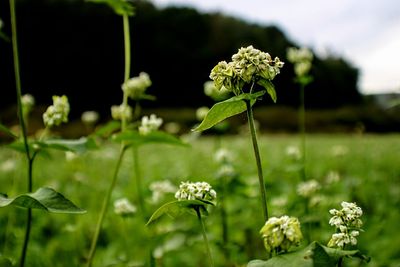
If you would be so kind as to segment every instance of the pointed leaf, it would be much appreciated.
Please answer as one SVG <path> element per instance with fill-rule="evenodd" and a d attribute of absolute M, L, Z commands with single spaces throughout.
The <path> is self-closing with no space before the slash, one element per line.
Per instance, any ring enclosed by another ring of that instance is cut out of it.
<path fill-rule="evenodd" d="M 86 0 L 89 2 L 97 3 L 101 3 L 106 4 L 113 9 L 116 14 L 124 16 L 123 15 L 133 16 L 134 14 L 134 8 L 132 5 L 131 1 L 125 0 Z"/>
<path fill-rule="evenodd" d="M 274 86 L 270 80 L 264 79 L 259 79 L 257 83 L 265 88 L 268 93 L 271 97 L 274 103 L 276 103 L 277 99 L 276 91 Z"/>
<path fill-rule="evenodd" d="M 175 201 L 169 202 L 165 204 L 155 211 L 150 218 L 146 225 L 150 224 L 165 214 L 173 218 L 175 218 L 187 212 L 195 214 L 194 212 L 194 208 L 196 207 L 200 207 L 200 210 L 203 215 L 207 216 L 208 214 L 205 205 L 213 205 L 215 204 L 209 201 L 191 200 L 177 200 Z"/>
<path fill-rule="evenodd" d="M 15 139 L 18 139 L 18 136 L 13 133 L 12 131 L 2 124 L 0 124 L 0 131 L 3 132 L 9 136 Z"/>
<path fill-rule="evenodd" d="M 49 140 L 35 142 L 35 144 L 39 145 L 40 148 L 47 149 L 55 149 L 65 151 L 69 151 L 77 153 L 83 153 L 90 149 L 93 149 L 97 147 L 96 144 L 93 139 L 89 138 L 81 137 L 83 138 L 70 140 L 66 139 L 47 139 Z"/>
<path fill-rule="evenodd" d="M 121 123 L 118 121 L 112 120 L 96 130 L 93 134 L 94 136 L 103 137 L 107 137 L 111 135 L 113 133 L 121 128 Z"/>
<path fill-rule="evenodd" d="M 238 95 L 240 96 L 235 96 L 224 101 L 218 103 L 213 106 L 208 112 L 206 116 L 199 126 L 192 130 L 194 131 L 203 131 L 208 129 L 212 127 L 218 123 L 230 117 L 241 113 L 246 111 L 246 104 L 244 100 L 249 100 L 252 106 L 258 98 L 265 94 L 265 91 L 261 91 L 253 94 L 247 94 L 249 93 Z"/>
<path fill-rule="evenodd" d="M 135 131 L 125 131 L 122 133 L 116 134 L 112 139 L 119 142 L 123 141 L 130 145 L 137 146 L 153 143 L 167 144 L 171 145 L 186 146 L 190 146 L 185 143 L 178 138 L 170 134 L 160 131 L 153 131 L 146 135 L 142 135 Z"/>
<path fill-rule="evenodd" d="M 279 255 L 272 258 L 266 261 L 258 260 L 254 260 L 248 263 L 247 267 L 272 267 L 276 266 L 295 267 L 336 267 L 337 264 L 340 258 L 347 256 L 352 257 L 357 257 L 367 261 L 369 260 L 367 256 L 362 255 L 358 250 L 351 250 L 351 251 L 336 249 L 329 248 L 320 244 L 315 241 L 308 246 L 304 248 L 297 251 Z"/>
<path fill-rule="evenodd" d="M 86 213 L 86 211 L 74 205 L 71 201 L 67 199 L 61 194 L 50 188 L 45 187 L 39 188 L 36 192 L 32 193 L 23 194 L 18 196 L 14 198 L 8 198 L 4 196 L 0 196 L 0 207 L 5 207 L 11 205 L 19 207 L 35 209 L 42 209 L 54 213 L 64 213 L 79 214 Z"/>

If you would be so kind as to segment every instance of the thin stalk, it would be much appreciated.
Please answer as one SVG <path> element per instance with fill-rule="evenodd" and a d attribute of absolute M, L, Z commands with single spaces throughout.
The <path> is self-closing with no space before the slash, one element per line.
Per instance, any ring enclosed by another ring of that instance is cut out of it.
<path fill-rule="evenodd" d="M 134 179 L 136 183 L 137 195 L 137 201 L 139 205 L 140 210 L 142 214 L 143 219 L 146 220 L 146 214 L 144 202 L 144 199 L 142 191 L 142 178 L 140 174 L 139 163 L 139 158 L 138 147 L 133 147 L 133 158 L 134 164 L 133 162 L 134 171 L 134 175 L 135 175 Z"/>
<path fill-rule="evenodd" d="M 130 36 L 129 19 L 128 15 L 123 15 L 123 23 L 124 43 L 124 48 L 125 64 L 124 79 L 124 83 L 128 80 L 130 76 L 131 66 L 131 45 Z M 122 118 L 121 124 L 122 130 L 126 129 L 127 121 L 124 115 Z M 128 96 L 124 91 L 123 98 L 123 106 L 127 106 L 128 104 Z"/>
<path fill-rule="evenodd" d="M 261 163 L 261 159 L 259 151 L 257 139 L 253 113 L 250 101 L 249 100 L 245 100 L 247 110 L 247 114 L 249 126 L 251 134 L 253 147 L 254 152 L 256 161 L 258 176 L 259 180 L 260 192 L 262 204 L 262 209 L 263 213 L 264 221 L 267 221 L 269 216 L 268 215 L 268 210 L 266 198 L 266 192 L 265 185 Z"/>
<path fill-rule="evenodd" d="M 203 238 L 206 248 L 206 252 L 209 259 L 210 265 L 212 267 L 214 267 L 214 264 L 212 256 L 211 251 L 206 233 L 205 228 L 204 222 L 203 222 L 200 211 L 200 207 L 198 206 L 197 206 L 193 209 L 195 209 L 199 222 L 201 226 Z"/>
<path fill-rule="evenodd" d="M 98 239 L 104 219 L 106 213 L 110 202 L 112 193 L 116 184 L 117 179 L 119 170 L 121 165 L 124 154 L 126 150 L 126 146 L 122 143 L 121 146 L 120 151 L 116 167 L 113 175 L 112 180 L 105 197 L 100 214 L 96 227 L 93 239 L 92 240 L 91 246 L 87 262 L 87 267 L 91 267 L 95 253 Z"/>
<path fill-rule="evenodd" d="M 307 180 L 306 179 L 306 165 L 305 167 L 306 161 L 306 146 L 305 125 L 305 105 L 304 86 L 305 85 L 301 84 L 300 91 L 300 97 L 299 118 L 299 127 L 301 139 L 301 165 L 300 176 L 303 181 Z"/>
<path fill-rule="evenodd" d="M 222 228 L 222 232 L 223 252 L 225 259 L 227 263 L 230 259 L 230 252 L 228 248 L 229 238 L 228 218 L 226 217 L 228 216 L 225 205 L 226 187 L 226 177 L 223 177 L 223 183 L 222 196 L 219 197 L 220 211 Z"/>
<path fill-rule="evenodd" d="M 15 0 L 10 0 L 10 10 L 12 33 L 12 42 L 13 54 L 14 68 L 16 87 L 17 103 L 19 122 L 22 131 L 22 135 L 25 151 L 26 156 L 28 163 L 28 170 L 27 181 L 28 193 L 32 192 L 32 171 L 34 156 L 31 157 L 28 142 L 27 132 L 26 125 L 24 119 L 21 101 L 22 94 L 20 73 L 19 58 L 18 49 L 17 28 L 16 15 Z M 26 226 L 25 233 L 22 250 L 19 263 L 19 266 L 23 267 L 25 264 L 26 255 L 30 236 L 31 229 L 32 215 L 32 210 L 28 208 L 27 213 Z"/>

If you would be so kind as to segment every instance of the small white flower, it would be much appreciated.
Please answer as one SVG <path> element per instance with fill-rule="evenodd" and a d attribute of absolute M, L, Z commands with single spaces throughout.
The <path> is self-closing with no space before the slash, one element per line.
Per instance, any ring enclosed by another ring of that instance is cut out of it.
<path fill-rule="evenodd" d="M 287 147 L 286 148 L 286 155 L 295 160 L 299 160 L 301 157 L 301 155 L 300 150 L 298 146 L 289 146 Z"/>
<path fill-rule="evenodd" d="M 209 111 L 209 108 L 204 106 L 199 108 L 196 111 L 196 117 L 198 121 L 202 121 L 206 116 Z"/>
<path fill-rule="evenodd" d="M 159 181 L 151 183 L 149 187 L 152 192 L 152 201 L 153 203 L 157 203 L 163 198 L 165 194 L 169 193 L 173 193 L 176 192 L 176 186 L 172 184 L 169 180 L 162 180 L 164 181 Z"/>
<path fill-rule="evenodd" d="M 124 120 L 129 121 L 132 119 L 133 113 L 132 108 L 128 105 L 121 104 L 120 106 L 114 105 L 112 106 L 111 109 L 112 118 L 115 120 L 121 120 L 126 119 Z"/>
<path fill-rule="evenodd" d="M 35 104 L 35 98 L 30 94 L 26 94 L 21 97 L 21 103 L 23 108 L 29 111 Z"/>
<path fill-rule="evenodd" d="M 305 182 L 300 183 L 297 187 L 297 193 L 301 196 L 308 198 L 315 194 L 321 187 L 318 181 L 314 180 L 310 180 Z"/>
<path fill-rule="evenodd" d="M 87 125 L 94 125 L 99 119 L 99 113 L 95 111 L 86 111 L 82 113 L 81 118 L 82 122 Z"/>
<path fill-rule="evenodd" d="M 334 157 L 341 157 L 345 156 L 348 152 L 348 147 L 341 145 L 336 145 L 331 148 L 331 152 Z"/>
<path fill-rule="evenodd" d="M 135 100 L 138 100 L 144 93 L 147 88 L 151 86 L 152 83 L 148 74 L 144 72 L 141 72 L 138 77 L 134 77 L 125 82 L 122 86 L 122 90 L 131 98 Z"/>
<path fill-rule="evenodd" d="M 150 117 L 146 116 L 142 117 L 141 124 L 139 127 L 139 133 L 142 135 L 146 135 L 154 131 L 158 130 L 161 125 L 162 125 L 163 121 L 161 118 L 157 118 L 155 114 L 151 114 Z"/>
<path fill-rule="evenodd" d="M 58 126 L 62 123 L 64 123 L 68 122 L 68 116 L 70 109 L 67 96 L 63 95 L 64 96 L 53 96 L 53 105 L 49 106 L 46 111 L 43 115 L 43 120 L 46 127 Z"/>
<path fill-rule="evenodd" d="M 65 155 L 67 161 L 72 161 L 76 159 L 78 157 L 76 153 L 71 151 L 67 151 L 66 150 Z"/>
<path fill-rule="evenodd" d="M 214 157 L 217 163 L 225 164 L 227 163 L 231 163 L 234 161 L 234 157 L 233 152 L 225 148 L 219 148 L 215 153 Z"/>
<path fill-rule="evenodd" d="M 328 244 L 328 246 L 333 247 L 335 246 L 343 248 L 343 246 L 347 244 L 356 245 L 358 240 L 355 238 L 359 235 L 359 231 L 362 225 L 361 217 L 363 213 L 361 208 L 354 203 L 343 202 L 341 203 L 342 209 L 340 210 L 332 209 L 328 212 L 334 216 L 330 219 L 329 224 L 336 227 L 339 232 L 332 235 L 331 239 Z"/>
<path fill-rule="evenodd" d="M 2 162 L 0 166 L 0 170 L 6 173 L 15 170 L 17 166 L 17 162 L 13 159 L 10 159 L 10 158 Z"/>
<path fill-rule="evenodd" d="M 137 208 L 132 204 L 130 202 L 127 198 L 123 198 L 116 200 L 114 203 L 114 212 L 119 215 L 124 216 L 128 216 L 134 214 L 137 210 Z"/>
<path fill-rule="evenodd" d="M 300 223 L 297 218 L 284 215 L 279 218 L 275 217 L 271 217 L 265 224 L 260 231 L 261 236 L 264 240 L 265 249 L 269 252 L 278 249 L 288 251 L 291 246 L 299 244 L 302 238 L 302 235 L 300 227 Z"/>
<path fill-rule="evenodd" d="M 178 191 L 176 192 L 175 197 L 179 200 L 204 200 L 211 201 L 215 200 L 217 195 L 215 190 L 213 189 L 212 189 L 211 185 L 205 182 L 194 182 L 196 183 L 188 182 L 182 182 L 180 186 Z"/>
<path fill-rule="evenodd" d="M 221 166 L 217 172 L 217 177 L 232 177 L 236 175 L 236 172 L 233 166 L 229 164 L 225 164 Z"/>
<path fill-rule="evenodd" d="M 336 171 L 330 171 L 326 176 L 325 178 L 327 183 L 329 184 L 336 183 L 340 181 L 340 174 Z"/>

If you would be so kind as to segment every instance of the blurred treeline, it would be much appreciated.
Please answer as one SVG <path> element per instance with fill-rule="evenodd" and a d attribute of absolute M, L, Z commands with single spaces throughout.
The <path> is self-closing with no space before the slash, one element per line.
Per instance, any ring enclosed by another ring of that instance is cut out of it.
<path fill-rule="evenodd" d="M 29 93 L 34 95 L 38 104 L 47 105 L 51 103 L 51 94 L 67 94 L 70 100 L 72 115 L 76 117 L 84 110 L 96 110 L 107 117 L 111 105 L 121 103 L 121 87 L 124 66 L 122 18 L 114 14 L 109 7 L 79 0 L 17 0 L 17 21 L 23 93 Z M 159 9 L 148 1 L 135 1 L 136 15 L 131 18 L 132 58 L 132 76 L 136 76 L 141 70 L 150 74 L 153 84 L 148 93 L 157 96 L 157 101 L 144 103 L 144 107 L 152 108 L 159 107 L 197 107 L 214 103 L 203 92 L 203 84 L 208 78 L 211 69 L 221 60 L 228 60 L 242 46 L 252 45 L 261 50 L 269 52 L 272 57 L 279 56 L 286 64 L 281 73 L 275 80 L 278 96 L 278 106 L 297 107 L 299 100 L 299 88 L 294 82 L 293 66 L 286 61 L 286 47 L 301 45 L 287 38 L 282 30 L 276 26 L 251 24 L 242 20 L 216 13 L 212 14 L 204 14 L 190 8 L 171 7 Z M 315 57 L 312 73 L 315 81 L 306 88 L 306 107 L 310 109 L 327 109 L 364 104 L 363 98 L 358 91 L 357 83 L 360 72 L 345 59 L 333 55 L 325 58 Z M 11 43 L 0 40 L 0 83 L 2 95 L 0 102 L 2 109 L 15 103 L 14 80 Z M 5 24 L 4 32 L 10 36 L 10 25 L 8 1 L 2 0 L 0 4 L 0 16 Z M 272 102 L 268 100 L 261 105 L 271 106 Z"/>

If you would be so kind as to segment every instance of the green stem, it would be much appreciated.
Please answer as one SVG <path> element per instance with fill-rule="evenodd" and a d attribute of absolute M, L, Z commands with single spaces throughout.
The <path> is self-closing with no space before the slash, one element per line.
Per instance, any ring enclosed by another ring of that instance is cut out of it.
<path fill-rule="evenodd" d="M 133 158 L 134 164 L 133 162 L 134 171 L 134 175 L 135 175 L 134 179 L 136 183 L 137 193 L 137 201 L 139 205 L 140 210 L 142 214 L 143 219 L 146 220 L 146 214 L 144 202 L 144 199 L 142 191 L 142 181 L 140 173 L 139 164 L 139 158 L 138 147 L 133 147 Z"/>
<path fill-rule="evenodd" d="M 129 19 L 128 15 L 123 15 L 123 24 L 124 42 L 124 46 L 125 64 L 124 79 L 124 83 L 128 80 L 130 76 L 131 66 L 131 49 L 130 36 Z M 123 98 L 123 106 L 127 106 L 128 104 L 128 96 L 124 91 Z M 122 125 L 122 130 L 126 129 L 127 122 L 125 117 L 123 116 L 121 123 Z"/>
<path fill-rule="evenodd" d="M 18 47 L 16 15 L 15 0 L 10 0 L 10 10 L 12 33 L 12 42 L 13 52 L 14 68 L 16 87 L 17 103 L 19 122 L 21 128 L 26 157 L 28 162 L 28 170 L 27 181 L 28 193 L 32 192 L 32 171 L 34 156 L 31 157 L 28 142 L 27 132 L 26 125 L 24 119 L 23 111 L 21 102 L 22 94 L 19 60 Z M 20 262 L 19 266 L 23 267 L 25 264 L 26 255 L 31 231 L 32 213 L 31 209 L 27 209 L 27 216 L 25 233 L 22 250 L 19 263 Z"/>
<path fill-rule="evenodd" d="M 211 251 L 206 233 L 205 228 L 205 226 L 201 216 L 200 210 L 200 206 L 198 206 L 194 207 L 195 210 L 200 224 L 201 226 L 203 238 L 206 248 L 206 252 L 208 256 L 210 264 L 211 267 L 215 266 L 214 265 L 213 259 L 212 256 Z"/>
<path fill-rule="evenodd" d="M 301 171 L 300 175 L 302 180 L 305 181 L 306 179 L 306 146 L 305 125 L 305 103 L 304 90 L 304 86 L 305 85 L 301 84 L 300 91 L 300 97 L 299 118 L 299 127 L 301 138 L 301 162 L 302 164 L 300 172 Z"/>
<path fill-rule="evenodd" d="M 249 126 L 251 134 L 253 147 L 254 152 L 256 161 L 258 175 L 259 181 L 260 191 L 264 221 L 266 222 L 268 219 L 268 211 L 266 197 L 266 192 L 265 185 L 261 163 L 261 159 L 259 151 L 257 139 L 255 126 L 254 123 L 254 118 L 252 109 L 251 104 L 249 100 L 245 100 L 247 110 L 247 114 Z"/>
<path fill-rule="evenodd" d="M 227 190 L 226 191 L 227 183 L 225 175 L 223 178 L 223 182 L 222 195 L 220 195 L 219 200 L 220 210 L 222 229 L 222 238 L 223 246 L 222 248 L 226 264 L 230 259 L 230 252 L 228 248 L 229 238 L 228 217 L 228 216 L 225 205 L 225 198 Z"/>
<path fill-rule="evenodd" d="M 92 241 L 90 250 L 87 262 L 87 267 L 91 267 L 95 253 L 98 239 L 104 219 L 106 213 L 110 202 L 112 193 L 117 181 L 118 173 L 122 162 L 123 156 L 125 152 L 127 147 L 123 144 L 121 144 L 121 146 L 116 168 L 115 168 L 111 183 L 106 194 L 102 207 L 95 231 Z"/>

